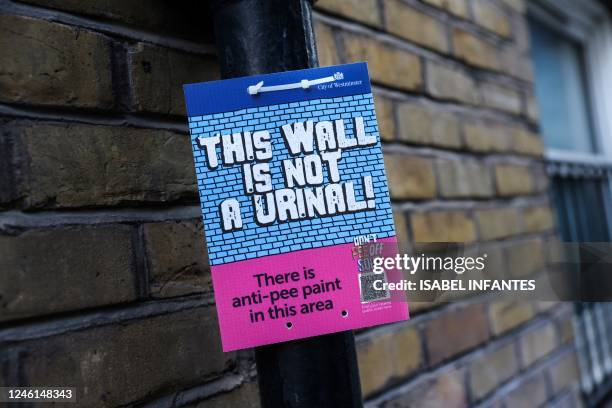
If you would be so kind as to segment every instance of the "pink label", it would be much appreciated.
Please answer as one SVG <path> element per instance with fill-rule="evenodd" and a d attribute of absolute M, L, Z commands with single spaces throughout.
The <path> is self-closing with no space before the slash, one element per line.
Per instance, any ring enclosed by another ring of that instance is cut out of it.
<path fill-rule="evenodd" d="M 212 271 L 222 336 L 223 351 L 228 351 L 365 327 L 408 319 L 407 302 L 401 293 L 391 292 L 386 299 L 362 303 L 357 255 L 353 243 L 306 250 L 215 266 Z M 400 273 L 394 271 L 385 276 L 389 282 L 401 279 Z M 395 238 L 379 239 L 380 243 L 395 243 Z"/>

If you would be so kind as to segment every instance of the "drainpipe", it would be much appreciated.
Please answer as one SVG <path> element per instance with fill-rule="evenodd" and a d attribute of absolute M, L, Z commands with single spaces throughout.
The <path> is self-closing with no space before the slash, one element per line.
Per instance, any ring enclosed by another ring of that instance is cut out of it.
<path fill-rule="evenodd" d="M 218 53 L 222 79 L 314 67 L 318 66 L 311 16 L 312 4 L 311 0 L 214 0 L 212 6 L 216 45 Z M 349 331 L 255 348 L 255 354 L 262 408 L 273 408 L 287 407 L 292 408 L 353 408 L 362 407 L 361 394 L 353 331 Z"/>

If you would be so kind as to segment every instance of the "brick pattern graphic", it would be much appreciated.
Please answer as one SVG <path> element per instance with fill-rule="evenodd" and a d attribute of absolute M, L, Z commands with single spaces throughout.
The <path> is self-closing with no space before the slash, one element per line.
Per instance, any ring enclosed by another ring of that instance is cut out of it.
<path fill-rule="evenodd" d="M 279 127 L 290 123 L 309 120 L 318 121 L 344 119 L 347 139 L 353 137 L 352 117 L 363 117 L 366 134 L 379 138 L 372 94 L 368 93 L 335 98 L 310 100 L 262 107 L 189 118 L 201 204 L 211 265 L 215 265 L 301 250 L 350 243 L 357 235 L 376 234 L 380 238 L 391 237 L 395 235 L 391 209 L 380 144 L 380 139 L 375 145 L 342 151 L 342 157 L 339 163 L 340 182 L 354 181 L 357 199 L 364 199 L 361 176 L 372 175 L 376 204 L 375 210 L 341 214 L 334 216 L 275 224 L 266 227 L 258 226 L 254 221 L 252 199 L 244 193 L 241 165 L 221 166 L 211 171 L 207 166 L 205 151 L 200 149 L 196 141 L 199 136 L 263 130 L 268 130 L 272 138 L 273 159 L 270 163 L 274 189 L 285 188 L 282 172 L 282 161 L 291 157 L 284 143 Z M 219 210 L 220 202 L 230 198 L 239 199 L 244 226 L 241 230 L 224 233 L 221 229 Z M 324 186 L 329 180 L 328 171 L 324 165 Z M 218 159 L 221 164 L 221 154 L 218 148 Z"/>

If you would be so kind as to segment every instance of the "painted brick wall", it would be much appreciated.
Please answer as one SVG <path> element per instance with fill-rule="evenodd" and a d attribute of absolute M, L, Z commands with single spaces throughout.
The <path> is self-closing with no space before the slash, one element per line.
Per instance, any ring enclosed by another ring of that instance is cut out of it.
<path fill-rule="evenodd" d="M 267 130 L 272 134 L 272 150 L 275 157 L 270 166 L 273 189 L 284 188 L 281 166 L 282 161 L 290 157 L 280 134 L 280 127 L 288 123 L 307 120 L 318 121 L 344 119 L 346 124 L 351 123 L 353 117 L 363 117 L 364 129 L 368 135 L 379 138 L 372 94 L 364 94 L 327 99 L 322 99 L 262 107 L 205 116 L 189 118 L 195 152 L 196 175 L 199 185 L 212 193 L 200 196 L 202 212 L 211 216 L 218 213 L 219 201 L 230 198 L 239 198 L 244 224 L 243 230 L 223 234 L 220 224 L 212 223 L 205 226 L 205 234 L 210 237 L 209 256 L 211 265 L 243 260 L 297 250 L 351 243 L 354 236 L 375 233 L 381 238 L 395 236 L 394 226 L 391 220 L 392 210 L 388 202 L 389 193 L 383 169 L 376 169 L 372 164 L 382 160 L 382 155 L 377 151 L 378 147 L 343 150 L 338 166 L 343 182 L 354 182 L 357 199 L 364 199 L 361 184 L 360 174 L 353 174 L 350 169 L 359 168 L 366 172 L 369 168 L 377 204 L 376 211 L 362 212 L 272 225 L 264 228 L 255 225 L 251 198 L 245 196 L 241 183 L 230 189 L 225 181 L 235 182 L 242 179 L 241 166 L 220 167 L 212 171 L 208 169 L 204 152 L 197 147 L 196 137 L 204 132 L 203 126 L 208 125 L 207 131 L 220 133 Z M 353 130 L 350 126 L 346 128 L 347 137 L 354 137 Z M 328 169 L 324 168 L 324 180 L 329 180 Z M 280 115 L 277 121 L 272 121 L 271 114 Z M 217 152 L 218 158 L 221 163 L 221 153 Z"/>
<path fill-rule="evenodd" d="M 0 385 L 33 385 L 53 382 L 88 387 L 80 406 L 179 405 L 194 407 L 259 407 L 252 352 L 221 353 L 207 255 L 202 246 L 203 231 L 181 85 L 219 77 L 205 6 L 164 0 L 138 1 L 7 0 L 0 3 L 0 157 Z M 314 18 L 321 64 L 368 60 L 371 73 L 397 232 L 405 246 L 424 241 L 457 241 L 483 244 L 498 266 L 519 273 L 541 269 L 547 254 L 542 250 L 544 240 L 555 236 L 537 127 L 524 0 L 319 0 Z M 531 406 L 543 404 L 577 406 L 576 367 L 570 305 L 506 301 L 486 296 L 457 303 L 413 304 L 413 320 L 357 333 L 363 392 L 368 406 Z"/>

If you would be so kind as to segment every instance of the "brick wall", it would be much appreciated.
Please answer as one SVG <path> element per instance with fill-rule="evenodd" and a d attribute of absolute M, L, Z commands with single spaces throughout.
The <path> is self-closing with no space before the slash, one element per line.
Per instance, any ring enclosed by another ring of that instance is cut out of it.
<path fill-rule="evenodd" d="M 477 244 L 488 256 L 487 267 L 520 277 L 543 270 L 546 258 L 545 241 L 555 238 L 553 216 L 547 194 L 548 183 L 542 166 L 542 142 L 538 133 L 526 19 L 526 3 L 522 0 L 319 0 L 315 17 L 319 56 L 323 65 L 363 60 L 369 61 L 398 235 L 408 249 L 418 242 L 457 242 Z M 437 302 L 411 304 L 411 321 L 357 333 L 357 342 L 363 392 L 368 406 L 495 407 L 536 406 L 546 403 L 565 406 L 579 405 L 577 366 L 571 326 L 572 307 L 568 304 L 518 301 L 485 295 L 451 303 Z"/>
<path fill-rule="evenodd" d="M 189 3 L 152 0 L 144 7 L 137 1 L 51 0 L 0 1 L 0 171 L 0 385 L 74 385 L 83 389 L 82 406 L 141 404 L 199 406 L 259 406 L 252 352 L 221 353 L 207 254 L 203 249 L 198 196 L 180 85 L 219 77 L 209 25 L 201 22 L 207 11 Z M 398 234 L 406 245 L 424 241 L 482 242 L 501 267 L 512 267 L 517 274 L 539 270 L 544 262 L 543 240 L 554 234 L 537 126 L 523 0 L 319 0 L 315 14 L 318 48 L 322 65 L 367 60 L 372 77 Z M 358 347 L 363 390 L 369 406 L 471 405 L 513 405 L 549 401 L 572 403 L 576 398 L 576 366 L 569 305 L 499 301 L 486 296 L 452 304 L 414 304 L 412 321 L 359 332 Z"/>
<path fill-rule="evenodd" d="M 222 353 L 201 224 L 194 169 L 182 93 L 182 84 L 219 78 L 211 29 L 199 21 L 207 8 L 158 0 L 148 1 L 146 7 L 138 1 L 29 0 L 0 2 L 0 117 L 2 133 L 0 140 L 0 277 L 0 385 L 71 385 L 79 388 L 80 406 L 115 406 L 148 402 L 168 407 L 175 400 L 186 406 L 205 399 L 210 406 L 224 406 L 229 400 L 246 407 L 258 405 L 252 352 Z"/>

